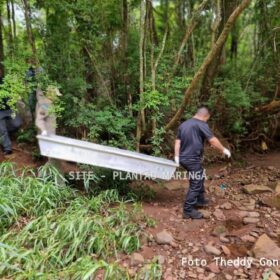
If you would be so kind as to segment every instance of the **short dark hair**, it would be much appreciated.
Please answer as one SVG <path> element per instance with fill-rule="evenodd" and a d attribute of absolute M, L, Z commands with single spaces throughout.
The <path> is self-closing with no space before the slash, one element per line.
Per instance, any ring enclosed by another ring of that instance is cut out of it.
<path fill-rule="evenodd" d="M 206 116 L 210 115 L 210 113 L 208 109 L 209 108 L 204 107 L 200 107 L 197 111 L 196 113 L 197 115 Z"/>

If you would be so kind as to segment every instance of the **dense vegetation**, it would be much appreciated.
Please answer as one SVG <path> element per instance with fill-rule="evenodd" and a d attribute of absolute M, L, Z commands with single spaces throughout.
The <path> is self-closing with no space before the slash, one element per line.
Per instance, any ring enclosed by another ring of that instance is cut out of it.
<path fill-rule="evenodd" d="M 237 147 L 245 139 L 246 143 L 265 141 L 269 145 L 279 138 L 279 118 L 280 16 L 280 3 L 276 0 L 236 0 L 232 1 L 220 0 L 180 0 L 172 1 L 128 0 L 116 1 L 112 0 L 82 1 L 56 0 L 7 0 L 1 2 L 0 56 L 2 77 L 5 69 L 4 83 L 1 87 L 0 96 L 12 95 L 12 103 L 21 98 L 27 102 L 32 83 L 26 83 L 25 73 L 31 64 L 37 69 L 37 84 L 44 88 L 47 84 L 55 84 L 59 86 L 63 96 L 59 105 L 60 121 L 59 129 L 61 133 L 125 148 L 142 150 L 158 154 L 169 151 L 172 141 L 172 130 L 176 129 L 177 122 L 191 116 L 198 105 L 208 105 L 213 113 L 212 127 Z"/>
<path fill-rule="evenodd" d="M 114 262 L 122 252 L 129 254 L 140 248 L 145 228 L 154 224 L 143 212 L 140 205 L 136 201 L 123 199 L 116 189 L 105 190 L 94 196 L 86 196 L 81 193 L 66 186 L 58 185 L 59 173 L 54 169 L 48 166 L 42 167 L 39 171 L 40 177 L 36 177 L 34 170 L 24 170 L 17 176 L 20 170 L 16 170 L 11 163 L 1 163 L 0 168 L 0 216 L 1 220 L 0 233 L 0 278 L 25 279 L 92 279 L 102 274 L 102 279 L 160 279 L 161 269 L 156 261 L 149 263 L 133 277 L 120 265 Z"/>

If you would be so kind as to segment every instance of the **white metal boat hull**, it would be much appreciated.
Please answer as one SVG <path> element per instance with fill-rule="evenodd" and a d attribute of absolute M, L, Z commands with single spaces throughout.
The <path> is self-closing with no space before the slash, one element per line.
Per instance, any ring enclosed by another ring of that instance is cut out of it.
<path fill-rule="evenodd" d="M 172 177 L 178 165 L 172 161 L 143 154 L 97 144 L 65 137 L 55 135 L 47 136 L 38 135 L 40 151 L 43 156 L 86 164 L 118 170 L 141 175 L 154 179 L 158 178 L 159 179 L 170 180 Z"/>

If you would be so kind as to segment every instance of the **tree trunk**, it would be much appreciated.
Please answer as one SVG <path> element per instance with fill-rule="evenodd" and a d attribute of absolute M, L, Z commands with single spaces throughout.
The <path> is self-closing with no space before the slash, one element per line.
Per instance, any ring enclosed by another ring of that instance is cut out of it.
<path fill-rule="evenodd" d="M 14 0 L 11 0 L 11 6 L 12 10 L 11 11 L 13 26 L 13 35 L 14 43 L 15 43 L 17 35 L 16 21 L 15 16 L 15 9 Z"/>
<path fill-rule="evenodd" d="M 2 6 L 0 6 L 0 79 L 3 79 L 4 77 L 4 51 L 3 34 L 3 29 L 2 12 Z"/>
<path fill-rule="evenodd" d="M 144 56 L 145 48 L 144 50 L 145 40 L 145 26 L 146 20 L 145 22 L 146 14 L 146 2 L 145 0 L 141 0 L 140 17 L 140 33 L 139 50 L 139 54 L 140 66 L 139 73 L 140 73 L 139 80 L 139 92 L 140 104 L 142 104 L 144 89 Z M 145 113 L 144 109 L 140 108 L 137 119 L 136 143 L 136 150 L 139 151 L 140 149 L 140 144 L 142 133 L 144 129 L 145 125 Z"/>
<path fill-rule="evenodd" d="M 274 100 L 272 101 L 268 104 L 261 106 L 255 109 L 256 112 L 268 113 L 273 114 L 278 113 L 280 110 L 280 100 Z"/>
<path fill-rule="evenodd" d="M 132 95 L 131 91 L 129 87 L 129 76 L 127 72 L 128 66 L 128 37 L 129 17 L 128 2 L 127 0 L 123 0 L 122 3 L 122 19 L 123 23 L 122 27 L 121 44 L 121 54 L 125 71 L 124 70 L 123 76 L 123 80 L 125 95 L 127 96 L 127 100 L 128 108 L 130 116 L 133 116 L 132 105 Z"/>
<path fill-rule="evenodd" d="M 8 25 L 8 53 L 11 55 L 13 55 L 14 51 L 13 40 L 13 35 L 12 26 L 11 15 L 10 4 L 9 0 L 6 0 L 7 17 Z"/>
<path fill-rule="evenodd" d="M 191 19 L 185 34 L 182 41 L 178 52 L 176 56 L 175 62 L 173 70 L 173 75 L 174 75 L 179 64 L 182 53 L 192 33 L 198 22 L 200 13 L 203 9 L 208 1 L 209 0 L 203 0 L 203 2 L 202 2 L 194 13 Z"/>
<path fill-rule="evenodd" d="M 236 7 L 236 0 L 232 1 L 224 0 L 217 0 L 217 4 L 216 19 L 212 26 L 213 37 L 212 35 L 212 46 L 216 41 L 219 36 L 220 36 L 227 20 Z M 206 73 L 203 79 L 201 89 L 201 94 L 202 102 L 206 102 L 208 100 L 213 83 L 215 77 L 219 67 L 222 62 L 223 50 L 223 46 L 218 52 L 216 56 L 209 65 L 206 70 Z"/>
<path fill-rule="evenodd" d="M 30 46 L 31 46 L 32 52 L 32 56 L 33 62 L 36 66 L 38 64 L 37 51 L 34 37 L 32 28 L 31 19 L 31 12 L 29 0 L 22 0 L 23 5 L 24 9 L 25 21 L 26 25 L 26 29 Z"/>
<path fill-rule="evenodd" d="M 198 88 L 202 79 L 205 74 L 207 68 L 221 51 L 228 36 L 228 35 L 241 12 L 250 4 L 251 0 L 243 0 L 242 2 L 234 11 L 230 16 L 221 34 L 216 42 L 212 47 L 208 54 L 204 60 L 204 61 L 194 76 L 189 87 L 185 92 L 185 96 L 179 109 L 174 116 L 170 121 L 165 127 L 166 131 L 175 127 L 183 114 L 187 105 Z"/>

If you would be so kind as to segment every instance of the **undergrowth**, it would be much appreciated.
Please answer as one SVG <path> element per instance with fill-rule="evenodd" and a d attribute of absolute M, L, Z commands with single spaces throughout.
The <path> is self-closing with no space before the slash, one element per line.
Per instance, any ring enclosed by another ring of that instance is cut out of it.
<path fill-rule="evenodd" d="M 141 247 L 140 241 L 145 228 L 151 225 L 151 221 L 143 212 L 140 204 L 132 199 L 123 198 L 115 188 L 101 191 L 96 195 L 85 195 L 78 191 L 69 187 L 58 172 L 50 166 L 43 167 L 38 171 L 39 177 L 33 170 L 27 169 L 20 172 L 10 163 L 1 163 L 0 168 L 0 216 L 1 220 L 0 229 L 0 277 L 12 279 L 96 279 L 136 279 L 161 279 L 161 268 L 156 259 L 148 263 L 132 278 L 126 269 L 118 263 L 118 257 L 120 253 L 130 254 Z"/>

